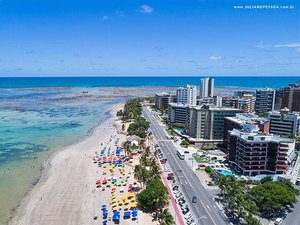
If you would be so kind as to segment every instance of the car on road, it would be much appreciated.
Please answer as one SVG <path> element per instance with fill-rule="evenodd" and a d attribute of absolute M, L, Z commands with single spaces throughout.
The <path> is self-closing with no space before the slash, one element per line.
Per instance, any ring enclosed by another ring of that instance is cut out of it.
<path fill-rule="evenodd" d="M 196 203 L 197 201 L 197 200 L 196 196 L 193 196 L 192 201 L 192 203 Z"/>

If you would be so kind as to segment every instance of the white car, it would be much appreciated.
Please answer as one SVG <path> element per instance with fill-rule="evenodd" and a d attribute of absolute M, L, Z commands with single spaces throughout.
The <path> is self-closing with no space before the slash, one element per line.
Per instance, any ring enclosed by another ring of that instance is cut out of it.
<path fill-rule="evenodd" d="M 280 225 L 283 221 L 283 219 L 282 218 L 278 218 L 276 219 L 274 224 L 276 225 Z"/>
<path fill-rule="evenodd" d="M 189 213 L 188 213 L 185 215 L 184 216 L 185 219 L 187 220 L 192 217 L 192 215 L 190 211 Z"/>
<path fill-rule="evenodd" d="M 178 198 L 182 197 L 184 195 L 180 192 L 176 194 L 175 197 Z"/>

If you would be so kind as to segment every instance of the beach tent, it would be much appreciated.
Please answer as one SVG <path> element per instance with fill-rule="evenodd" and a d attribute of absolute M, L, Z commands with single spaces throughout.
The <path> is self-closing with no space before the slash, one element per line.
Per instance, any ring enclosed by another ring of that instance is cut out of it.
<path fill-rule="evenodd" d="M 129 219 L 130 217 L 130 212 L 129 211 L 125 211 L 123 217 L 123 219 Z"/>
<path fill-rule="evenodd" d="M 105 220 L 101 223 L 104 225 L 107 225 L 107 222 L 109 221 Z"/>
<path fill-rule="evenodd" d="M 100 206 L 102 207 L 102 209 L 106 208 L 108 206 L 105 205 Z"/>

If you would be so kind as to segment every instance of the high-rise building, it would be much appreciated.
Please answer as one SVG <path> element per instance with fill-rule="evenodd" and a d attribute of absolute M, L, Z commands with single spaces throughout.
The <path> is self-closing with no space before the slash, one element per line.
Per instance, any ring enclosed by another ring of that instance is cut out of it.
<path fill-rule="evenodd" d="M 176 95 L 177 103 L 189 105 L 196 105 L 197 101 L 197 87 L 192 85 L 187 85 L 183 87 L 179 87 L 176 91 Z"/>
<path fill-rule="evenodd" d="M 212 97 L 214 98 L 214 105 L 217 107 L 222 107 L 223 106 L 222 103 L 222 96 L 216 96 Z"/>
<path fill-rule="evenodd" d="M 175 103 L 169 103 L 168 110 L 168 121 L 171 123 L 176 123 L 184 125 L 186 125 L 186 124 L 188 120 L 189 110 L 189 106 L 185 104 Z"/>
<path fill-rule="evenodd" d="M 243 94 L 241 98 L 239 98 L 239 108 L 243 110 L 243 112 L 248 113 L 254 112 L 255 106 L 255 98 L 253 94 L 251 94 L 245 93 L 247 94 Z"/>
<path fill-rule="evenodd" d="M 223 140 L 224 120 L 225 117 L 234 116 L 238 113 L 242 112 L 241 110 L 232 108 L 220 108 L 213 105 L 202 105 L 200 106 L 189 107 L 189 115 L 187 116 L 187 120 L 186 124 L 187 128 L 187 134 L 193 138 L 198 139 L 219 140 Z"/>
<path fill-rule="evenodd" d="M 236 97 L 228 96 L 224 96 L 226 97 L 222 97 L 222 105 L 223 107 L 232 108 L 239 108 L 239 99 Z"/>
<path fill-rule="evenodd" d="M 275 99 L 276 105 L 276 109 L 278 110 L 286 107 L 287 108 L 288 108 L 290 112 L 295 111 L 296 111 L 300 112 L 300 80 L 299 82 L 295 84 L 291 84 L 287 87 L 276 90 L 276 101 Z"/>
<path fill-rule="evenodd" d="M 202 98 L 213 97 L 214 95 L 214 79 L 212 78 L 202 78 L 200 84 L 200 90 L 199 88 L 200 98 Z"/>
<path fill-rule="evenodd" d="M 269 89 L 265 89 L 267 90 L 257 90 L 256 93 L 255 108 L 255 112 L 259 114 L 264 114 L 274 110 L 275 100 L 275 90 Z"/>
<path fill-rule="evenodd" d="M 168 109 L 168 104 L 172 102 L 176 102 L 176 97 L 175 93 L 170 93 L 163 92 L 159 93 L 156 93 L 155 96 L 155 105 L 156 109 L 160 110 L 164 110 Z"/>
<path fill-rule="evenodd" d="M 241 90 L 237 90 L 239 91 L 234 91 L 234 96 L 236 97 L 240 97 L 240 98 L 244 96 L 242 95 L 249 94 L 255 96 L 255 91 L 249 91 Z"/>
<path fill-rule="evenodd" d="M 233 130 L 234 129 L 243 129 L 243 130 L 248 132 L 259 131 L 266 134 L 269 133 L 269 123 L 268 119 L 259 117 L 255 114 L 251 113 L 239 113 L 235 115 L 237 116 L 230 117 L 226 117 L 224 121 L 224 126 L 223 139 L 225 147 L 228 141 L 229 135 L 229 131 Z"/>
<path fill-rule="evenodd" d="M 292 113 L 286 108 L 279 111 L 274 111 L 269 114 L 270 129 L 270 133 L 273 134 L 279 135 L 283 137 L 299 136 L 300 132 L 300 117 L 299 112 L 292 112 Z"/>
<path fill-rule="evenodd" d="M 284 138 L 278 136 L 262 134 L 254 132 L 245 132 L 237 129 L 233 129 L 230 133 L 228 144 L 229 156 L 229 160 L 235 164 L 242 173 L 242 174 L 252 176 L 260 174 L 282 174 L 288 170 L 289 166 L 295 157 L 295 140 Z"/>

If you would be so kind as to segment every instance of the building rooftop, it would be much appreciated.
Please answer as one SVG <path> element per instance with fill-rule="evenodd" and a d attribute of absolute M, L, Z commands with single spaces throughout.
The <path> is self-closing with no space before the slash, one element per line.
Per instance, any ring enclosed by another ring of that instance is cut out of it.
<path fill-rule="evenodd" d="M 230 133 L 232 135 L 234 135 L 239 137 L 243 139 L 248 141 L 259 142 L 267 142 L 271 141 L 276 142 L 283 142 L 294 143 L 295 141 L 295 140 L 287 138 L 280 137 L 279 135 L 264 134 L 256 132 L 245 132 L 237 129 L 233 129 Z"/>
<path fill-rule="evenodd" d="M 234 117 L 225 117 L 228 119 L 234 122 L 241 124 L 254 124 L 263 123 L 267 122 L 267 119 L 262 118 L 257 115 L 253 113 L 239 113 Z"/>
<path fill-rule="evenodd" d="M 158 93 L 155 93 L 156 95 L 161 96 L 171 95 L 175 95 L 175 93 L 167 92 L 162 92 Z"/>

